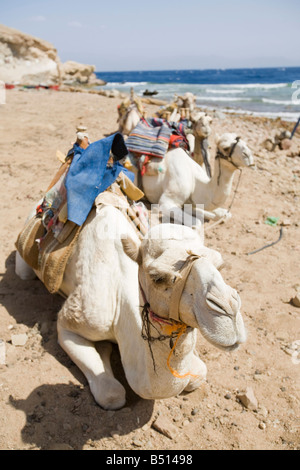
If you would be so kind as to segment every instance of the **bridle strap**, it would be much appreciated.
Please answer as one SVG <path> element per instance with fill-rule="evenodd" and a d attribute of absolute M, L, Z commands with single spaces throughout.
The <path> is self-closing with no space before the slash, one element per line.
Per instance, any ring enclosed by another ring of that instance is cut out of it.
<path fill-rule="evenodd" d="M 170 304 L 169 314 L 169 318 L 178 322 L 181 322 L 179 311 L 180 302 L 182 295 L 184 289 L 189 275 L 194 264 L 201 256 L 195 254 L 191 254 L 187 259 L 184 264 L 180 272 L 181 276 L 175 283 L 171 297 Z"/>
<path fill-rule="evenodd" d="M 232 156 L 236 147 L 241 139 L 241 137 L 237 137 L 235 142 L 234 143 L 231 148 L 230 153 L 228 157 L 223 154 L 218 150 L 216 157 L 216 158 L 225 160 L 232 164 L 235 168 L 240 169 L 233 161 L 232 158 Z M 220 161 L 219 159 L 219 166 L 218 185 L 219 185 L 220 178 L 221 174 L 221 170 Z"/>

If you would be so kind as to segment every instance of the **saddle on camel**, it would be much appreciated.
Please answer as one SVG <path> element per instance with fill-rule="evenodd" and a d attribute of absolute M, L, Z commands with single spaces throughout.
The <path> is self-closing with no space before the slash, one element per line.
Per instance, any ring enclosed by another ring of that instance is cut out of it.
<path fill-rule="evenodd" d="M 34 214 L 27 221 L 16 242 L 16 248 L 23 259 L 36 273 L 50 293 L 59 293 L 66 265 L 88 216 L 91 211 L 95 211 L 102 205 L 112 205 L 124 212 L 136 229 L 142 239 L 148 229 L 147 212 L 142 203 L 136 204 L 144 195 L 133 183 L 134 175 L 123 166 L 121 161 L 129 154 L 122 135 L 117 133 L 93 143 L 89 143 L 89 137 L 85 127 L 77 127 L 77 140 L 52 180 Z"/>
<path fill-rule="evenodd" d="M 185 120 L 179 123 L 171 122 L 164 119 L 156 118 L 146 119 L 142 117 L 138 124 L 129 135 L 126 141 L 126 146 L 131 153 L 137 160 L 140 171 L 142 176 L 147 172 L 147 165 L 153 157 L 163 159 L 167 151 L 171 149 L 180 147 L 189 150 L 189 144 L 186 135 L 188 124 Z"/>

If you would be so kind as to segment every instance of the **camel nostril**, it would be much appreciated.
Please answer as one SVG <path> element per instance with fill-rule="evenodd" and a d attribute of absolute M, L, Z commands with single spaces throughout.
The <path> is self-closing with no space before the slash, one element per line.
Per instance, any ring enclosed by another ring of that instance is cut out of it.
<path fill-rule="evenodd" d="M 208 293 L 206 297 L 206 302 L 210 309 L 216 312 L 227 316 L 231 316 L 232 314 L 232 310 L 228 304 L 222 300 L 217 298 L 217 297 L 210 293 Z"/>

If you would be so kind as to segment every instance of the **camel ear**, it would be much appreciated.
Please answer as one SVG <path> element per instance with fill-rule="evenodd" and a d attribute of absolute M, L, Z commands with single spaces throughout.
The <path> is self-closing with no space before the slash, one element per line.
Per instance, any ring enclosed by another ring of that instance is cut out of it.
<path fill-rule="evenodd" d="M 142 264 L 142 263 L 141 242 L 137 242 L 132 239 L 127 237 L 128 238 L 123 238 L 121 239 L 124 251 L 125 252 L 127 256 L 140 265 Z"/>

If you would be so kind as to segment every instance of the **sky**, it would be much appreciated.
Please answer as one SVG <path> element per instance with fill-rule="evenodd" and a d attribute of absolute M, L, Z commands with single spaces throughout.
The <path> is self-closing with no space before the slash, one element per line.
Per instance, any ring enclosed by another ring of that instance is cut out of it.
<path fill-rule="evenodd" d="M 0 0 L 0 23 L 51 42 L 55 47 L 62 62 L 72 60 L 96 66 L 96 71 L 152 70 L 260 67 L 277 67 L 300 66 L 300 0 L 147 0 L 41 0 L 37 1 L 15 0 Z"/>

